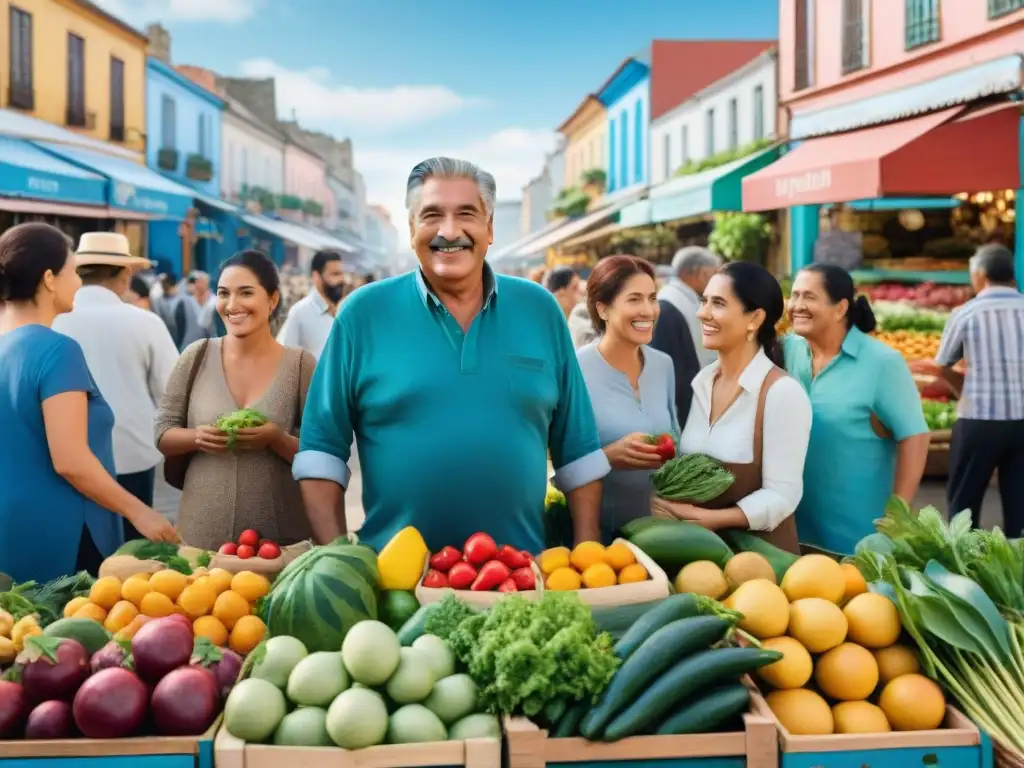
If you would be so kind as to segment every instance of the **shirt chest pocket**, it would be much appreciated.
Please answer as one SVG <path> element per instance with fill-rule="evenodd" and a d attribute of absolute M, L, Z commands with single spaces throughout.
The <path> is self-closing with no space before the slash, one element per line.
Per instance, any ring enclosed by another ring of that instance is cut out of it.
<path fill-rule="evenodd" d="M 543 417 L 549 420 L 558 403 L 559 390 L 553 365 L 547 360 L 538 357 L 509 354 L 506 359 L 506 367 L 509 393 L 514 408 L 526 418 L 533 417 Z"/>

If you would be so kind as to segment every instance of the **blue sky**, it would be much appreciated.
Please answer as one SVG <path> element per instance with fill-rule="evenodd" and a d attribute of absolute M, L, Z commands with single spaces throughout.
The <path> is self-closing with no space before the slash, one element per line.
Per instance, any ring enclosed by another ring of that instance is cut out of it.
<path fill-rule="evenodd" d="M 356 165 L 366 178 L 369 198 L 387 206 L 398 224 L 403 218 L 400 208 L 406 173 L 417 160 L 436 153 L 457 154 L 480 163 L 496 174 L 501 199 L 519 198 L 522 185 L 538 172 L 555 139 L 553 131 L 587 93 L 599 87 L 624 58 L 656 38 L 776 38 L 778 0 L 489 0 L 361 0 L 99 0 L 100 4 L 139 27 L 157 19 L 171 31 L 174 63 L 204 66 L 227 75 L 276 76 L 278 108 L 284 118 L 294 113 L 303 124 L 354 140 Z"/>

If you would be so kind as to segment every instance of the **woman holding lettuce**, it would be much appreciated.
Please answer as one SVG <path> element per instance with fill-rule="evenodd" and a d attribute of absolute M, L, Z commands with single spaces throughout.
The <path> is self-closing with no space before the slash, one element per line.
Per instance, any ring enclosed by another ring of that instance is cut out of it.
<path fill-rule="evenodd" d="M 298 448 L 298 434 L 304 401 L 316 362 L 310 353 L 278 344 L 271 331 L 270 321 L 280 302 L 279 274 L 273 262 L 260 251 L 249 250 L 238 253 L 223 264 L 217 287 L 217 311 L 227 330 L 225 337 L 192 343 L 183 353 L 168 384 L 154 427 L 157 446 L 167 459 L 168 482 L 183 489 L 177 528 L 183 540 L 189 545 L 215 550 L 247 529 L 256 529 L 263 537 L 285 545 L 311 537 L 297 481 L 292 478 L 291 463 Z"/>

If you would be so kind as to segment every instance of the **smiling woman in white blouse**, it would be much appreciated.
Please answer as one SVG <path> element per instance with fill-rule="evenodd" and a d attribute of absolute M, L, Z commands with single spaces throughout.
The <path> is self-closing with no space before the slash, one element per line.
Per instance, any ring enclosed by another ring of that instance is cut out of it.
<path fill-rule="evenodd" d="M 794 552 L 799 550 L 794 514 L 803 493 L 802 478 L 811 425 L 811 405 L 803 388 L 782 369 L 782 356 L 774 330 L 784 311 L 783 293 L 775 278 L 761 266 L 735 261 L 723 267 L 707 284 L 697 316 L 701 323 L 703 345 L 718 354 L 718 360 L 702 370 L 693 380 L 694 400 L 678 446 L 681 454 L 705 453 L 723 463 L 735 475 L 735 482 L 723 495 L 700 506 L 654 499 L 652 514 L 692 521 L 712 530 L 743 529 L 758 533 L 779 546 Z"/>

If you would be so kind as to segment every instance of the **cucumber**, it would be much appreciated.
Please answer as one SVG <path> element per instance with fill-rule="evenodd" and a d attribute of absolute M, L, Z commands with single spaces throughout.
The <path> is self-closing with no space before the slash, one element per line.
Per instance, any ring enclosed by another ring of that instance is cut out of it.
<path fill-rule="evenodd" d="M 719 725 L 740 714 L 745 712 L 749 704 L 749 690 L 742 682 L 731 682 L 719 686 L 702 695 L 698 695 L 685 701 L 681 707 L 661 724 L 655 732 L 659 735 L 677 735 L 714 732 Z"/>
<path fill-rule="evenodd" d="M 658 605 L 665 599 L 663 598 L 657 600 L 620 606 L 604 607 L 593 607 L 591 612 L 598 633 L 604 631 L 610 633 L 615 640 L 619 640 L 639 618 Z"/>
<path fill-rule="evenodd" d="M 425 634 L 425 627 L 427 619 L 433 613 L 441 606 L 440 602 L 426 604 L 420 607 L 401 627 L 397 633 L 398 640 L 403 647 L 411 646 L 413 642 L 421 636 Z"/>
<path fill-rule="evenodd" d="M 627 708 L 616 716 L 606 728 L 602 737 L 603 741 L 615 741 L 638 734 L 660 722 L 667 712 L 696 692 L 719 683 L 732 681 L 749 672 L 782 659 L 782 653 L 754 648 L 742 648 L 728 647 L 699 652 L 681 660 L 663 674 Z"/>
<path fill-rule="evenodd" d="M 567 738 L 577 735 L 580 724 L 590 707 L 587 701 L 576 703 L 569 707 L 563 716 L 556 725 L 549 737 L 556 738 Z"/>
<path fill-rule="evenodd" d="M 676 620 L 699 615 L 700 611 L 700 604 L 695 595 L 687 593 L 668 596 L 657 605 L 637 619 L 612 649 L 614 653 L 619 659 L 627 659 L 656 630 Z"/>
<path fill-rule="evenodd" d="M 111 634 L 99 623 L 93 619 L 83 618 L 65 618 L 54 622 L 45 628 L 43 635 L 50 637 L 75 640 L 83 646 L 90 656 L 104 647 L 111 640 Z"/>
<path fill-rule="evenodd" d="M 612 720 L 614 716 L 632 701 L 665 670 L 681 659 L 703 650 L 722 639 L 731 623 L 715 616 L 694 616 L 675 621 L 655 631 L 625 662 L 617 671 L 596 705 L 585 717 L 581 726 L 581 733 L 590 740 L 597 740 L 603 728 Z"/>
<path fill-rule="evenodd" d="M 659 519 L 656 525 L 649 525 L 628 536 L 628 540 L 643 551 L 670 575 L 674 575 L 686 564 L 701 560 L 710 560 L 723 569 L 733 554 L 728 545 L 715 533 L 695 523 L 677 520 Z"/>
<path fill-rule="evenodd" d="M 566 713 L 568 707 L 566 699 L 562 698 L 558 698 L 549 702 L 544 708 L 542 712 L 542 718 L 549 728 L 554 726 Z"/>
<path fill-rule="evenodd" d="M 778 583 L 781 583 L 786 571 L 796 562 L 798 556 L 773 545 L 759 536 L 748 531 L 736 529 L 729 529 L 722 532 L 723 539 L 737 552 L 755 552 L 766 558 L 775 572 Z"/>

